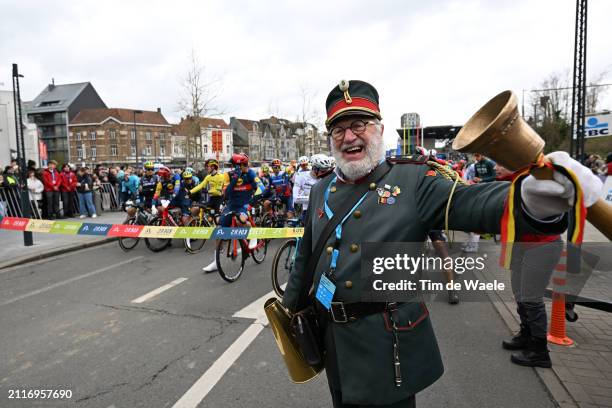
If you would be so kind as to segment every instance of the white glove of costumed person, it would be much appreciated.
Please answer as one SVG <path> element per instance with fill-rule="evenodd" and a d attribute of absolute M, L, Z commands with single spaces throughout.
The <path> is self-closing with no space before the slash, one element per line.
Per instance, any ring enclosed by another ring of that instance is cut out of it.
<path fill-rule="evenodd" d="M 573 206 L 575 199 L 575 190 L 571 181 L 561 173 L 553 171 L 553 180 L 539 180 L 530 175 L 521 184 L 521 195 L 524 208 L 529 214 L 537 219 L 543 219 L 567 212 Z M 603 184 L 600 179 L 589 169 L 570 157 L 567 152 L 557 151 L 546 156 L 549 160 L 570 170 L 575 174 L 583 190 L 584 203 L 587 208 L 594 204 L 600 196 Z"/>

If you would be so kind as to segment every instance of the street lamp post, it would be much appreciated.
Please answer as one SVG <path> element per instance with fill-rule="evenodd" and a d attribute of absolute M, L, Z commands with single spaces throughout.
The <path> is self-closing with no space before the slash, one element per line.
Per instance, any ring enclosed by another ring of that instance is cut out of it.
<path fill-rule="evenodd" d="M 141 114 L 144 112 L 140 110 L 134 110 L 133 113 L 133 129 L 135 141 L 135 147 L 136 153 L 135 157 L 136 165 L 137 169 L 139 167 L 139 163 L 138 142 L 138 137 L 136 127 L 136 114 Z"/>
<path fill-rule="evenodd" d="M 17 158 L 20 169 L 20 182 L 21 198 L 22 216 L 27 219 L 31 217 L 29 194 L 27 186 L 27 173 L 25 155 L 25 144 L 23 132 L 22 109 L 21 104 L 19 82 L 19 78 L 24 76 L 18 73 L 18 68 L 17 64 L 12 64 L 13 88 L 13 93 L 15 116 Z M 29 246 L 33 245 L 33 241 L 32 232 L 24 231 L 23 234 L 24 242 L 24 246 Z"/>

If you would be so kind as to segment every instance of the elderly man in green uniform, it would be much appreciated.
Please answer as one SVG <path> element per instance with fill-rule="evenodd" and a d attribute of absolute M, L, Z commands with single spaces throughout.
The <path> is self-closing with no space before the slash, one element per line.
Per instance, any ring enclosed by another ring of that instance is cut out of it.
<path fill-rule="evenodd" d="M 365 282 L 360 273 L 362 242 L 424 242 L 429 231 L 443 229 L 445 209 L 453 184 L 450 180 L 438 176 L 425 164 L 426 158 L 415 157 L 395 162 L 384 161 L 384 144 L 378 93 L 374 87 L 362 80 L 342 81 L 330 93 L 326 101 L 327 118 L 326 122 L 337 167 L 335 171 L 312 188 L 309 201 L 309 214 L 303 237 L 283 299 L 284 306 L 294 313 L 313 302 L 324 328 L 325 367 L 334 407 L 384 406 L 389 407 L 414 407 L 416 393 L 432 384 L 443 374 L 443 366 L 436 339 L 426 306 L 421 302 L 389 303 L 363 301 Z M 467 186 L 457 185 L 450 206 L 449 228 L 456 230 L 498 232 L 509 187 L 508 182 L 494 182 Z M 558 234 L 567 228 L 568 191 L 563 183 L 551 195 L 550 186 L 529 177 L 521 186 L 521 205 L 516 212 L 516 225 L 525 230 L 543 234 Z M 317 261 L 311 288 L 305 273 L 306 266 L 326 224 L 346 201 L 353 200 L 357 188 L 366 192 L 325 242 L 326 249 Z M 381 165 L 387 169 L 376 183 L 368 179 L 369 175 L 380 174 Z M 539 205 L 541 196 L 547 201 L 548 205 Z M 331 304 L 323 299 L 326 295 L 334 300 Z M 573 169 L 578 163 L 568 158 Z M 556 202 L 551 212 L 550 200 Z"/>

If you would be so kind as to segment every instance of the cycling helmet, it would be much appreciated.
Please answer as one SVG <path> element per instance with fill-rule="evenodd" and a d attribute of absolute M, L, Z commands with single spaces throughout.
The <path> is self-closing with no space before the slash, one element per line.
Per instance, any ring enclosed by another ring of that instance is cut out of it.
<path fill-rule="evenodd" d="M 163 166 L 159 168 L 157 172 L 158 176 L 159 176 L 166 179 L 170 177 L 172 173 L 170 169 L 168 167 L 164 166 Z"/>
<path fill-rule="evenodd" d="M 248 165 L 249 159 L 247 155 L 243 153 L 236 153 L 232 155 L 230 162 L 235 165 Z"/>
<path fill-rule="evenodd" d="M 274 159 L 271 164 L 272 167 L 281 167 L 282 165 L 281 161 L 278 159 Z"/>
<path fill-rule="evenodd" d="M 219 164 L 217 160 L 213 159 L 210 159 L 206 161 L 206 165 L 209 166 L 214 167 L 218 169 L 219 168 Z"/>
<path fill-rule="evenodd" d="M 145 170 L 154 170 L 154 168 L 155 166 L 153 161 L 148 161 L 144 163 L 144 166 Z"/>
<path fill-rule="evenodd" d="M 313 168 L 321 170 L 332 168 L 334 164 L 333 163 L 331 158 L 323 154 L 316 154 L 311 157 L 311 161 Z"/>
<path fill-rule="evenodd" d="M 182 178 L 185 179 L 192 179 L 193 175 L 193 173 L 189 171 L 185 170 L 182 174 Z"/>
<path fill-rule="evenodd" d="M 264 163 L 263 165 L 262 163 L 261 170 L 263 174 L 266 174 L 270 172 L 270 166 L 269 168 L 268 164 Z"/>
<path fill-rule="evenodd" d="M 195 173 L 195 170 L 191 167 L 186 167 L 184 171 L 184 172 Z"/>
<path fill-rule="evenodd" d="M 309 162 L 309 158 L 306 156 L 300 156 L 298 160 L 300 165 L 303 164 L 308 164 Z"/>
<path fill-rule="evenodd" d="M 429 153 L 432 157 L 436 157 L 437 155 L 437 150 L 435 149 L 431 149 Z"/>

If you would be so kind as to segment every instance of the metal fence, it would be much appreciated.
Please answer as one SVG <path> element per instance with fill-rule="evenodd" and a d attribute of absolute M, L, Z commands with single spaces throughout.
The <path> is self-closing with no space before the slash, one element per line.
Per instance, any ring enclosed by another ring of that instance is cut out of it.
<path fill-rule="evenodd" d="M 15 187 L 11 188 L 4 187 L 0 187 L 0 217 L 6 216 L 15 217 L 23 217 L 20 192 L 19 188 Z M 94 191 L 94 203 L 98 211 L 116 211 L 120 210 L 119 198 L 117 189 L 109 183 L 102 183 L 100 189 Z M 30 213 L 32 218 L 43 219 L 43 206 L 47 204 L 43 201 L 38 202 L 33 200 L 29 200 L 30 206 Z M 78 201 L 78 197 L 75 193 L 73 200 L 73 206 L 78 212 L 79 206 Z"/>

